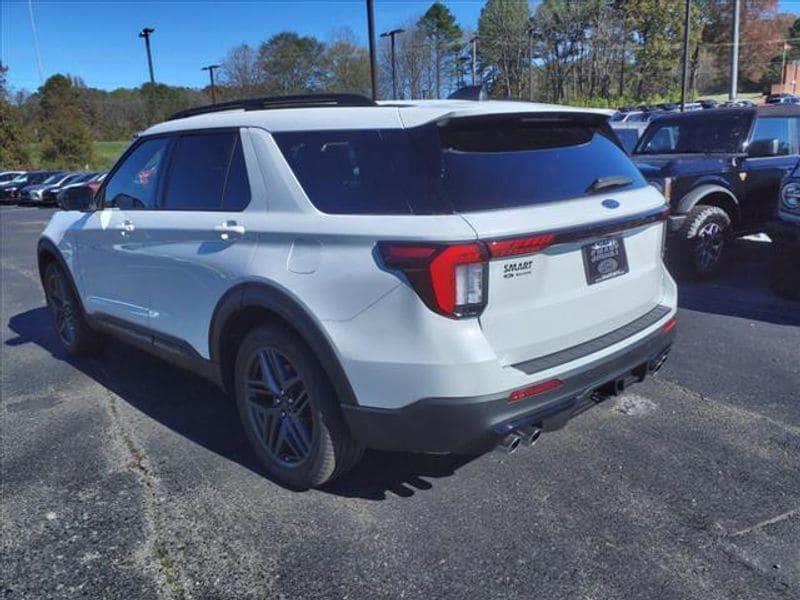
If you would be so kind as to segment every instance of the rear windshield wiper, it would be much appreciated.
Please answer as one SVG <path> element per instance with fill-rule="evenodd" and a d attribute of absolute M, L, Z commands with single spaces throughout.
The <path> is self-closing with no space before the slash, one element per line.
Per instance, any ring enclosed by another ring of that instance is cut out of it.
<path fill-rule="evenodd" d="M 588 193 L 593 193 L 614 188 L 623 187 L 630 185 L 633 183 L 631 179 L 625 176 L 609 176 L 605 177 L 599 177 L 593 181 L 586 191 Z"/>

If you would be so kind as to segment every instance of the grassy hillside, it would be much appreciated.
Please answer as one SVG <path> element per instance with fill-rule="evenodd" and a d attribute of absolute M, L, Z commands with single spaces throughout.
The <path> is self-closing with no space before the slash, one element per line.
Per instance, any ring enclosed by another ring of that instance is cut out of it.
<path fill-rule="evenodd" d="M 129 139 L 121 141 L 95 141 L 93 144 L 93 160 L 88 166 L 88 170 L 105 170 L 110 168 L 130 143 Z M 41 159 L 41 149 L 39 143 L 34 143 L 29 145 L 30 154 L 33 168 L 39 168 L 46 167 L 59 168 L 61 165 L 43 165 Z"/>

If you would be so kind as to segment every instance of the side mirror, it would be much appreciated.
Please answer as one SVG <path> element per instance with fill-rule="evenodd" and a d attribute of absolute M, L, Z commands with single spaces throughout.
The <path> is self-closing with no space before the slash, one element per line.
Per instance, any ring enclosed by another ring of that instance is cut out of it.
<path fill-rule="evenodd" d="M 94 205 L 94 192 L 90 186 L 76 186 L 62 191 L 58 197 L 59 204 L 62 209 L 68 211 L 88 211 L 93 209 Z"/>
<path fill-rule="evenodd" d="M 773 138 L 771 139 L 763 139 L 755 140 L 749 145 L 747 153 L 749 157 L 763 157 L 778 156 L 780 149 L 780 144 L 778 138 Z"/>

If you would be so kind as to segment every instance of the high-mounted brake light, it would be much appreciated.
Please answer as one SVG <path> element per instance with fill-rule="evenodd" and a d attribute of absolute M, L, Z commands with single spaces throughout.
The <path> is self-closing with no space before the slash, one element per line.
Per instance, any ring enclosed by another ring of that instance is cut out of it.
<path fill-rule="evenodd" d="M 378 247 L 385 264 L 402 271 L 425 304 L 434 311 L 452 318 L 459 318 L 479 315 L 485 306 L 487 297 L 488 254 L 484 245 L 480 243 L 458 244 L 431 244 L 419 245 L 385 242 L 381 242 Z"/>
<path fill-rule="evenodd" d="M 552 244 L 556 237 L 553 233 L 541 235 L 522 237 L 504 240 L 493 240 L 488 243 L 489 252 L 493 258 L 503 258 L 518 255 L 531 254 L 543 250 Z"/>

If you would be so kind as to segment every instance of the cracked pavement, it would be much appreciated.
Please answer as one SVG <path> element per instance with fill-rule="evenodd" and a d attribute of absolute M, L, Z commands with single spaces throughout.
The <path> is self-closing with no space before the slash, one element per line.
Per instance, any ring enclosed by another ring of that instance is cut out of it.
<path fill-rule="evenodd" d="M 265 478 L 246 447 L 233 406 L 214 386 L 120 343 L 111 343 L 102 359 L 66 360 L 52 331 L 35 268 L 35 243 L 51 211 L 3 206 L 0 215 L 3 340 L 0 358 L 0 532 L 2 536 L 2 593 L 8 598 L 298 598 L 321 597 L 348 598 L 650 598 L 668 599 L 797 598 L 800 594 L 800 304 L 775 298 L 767 284 L 770 245 L 740 241 L 719 281 L 682 286 L 678 336 L 670 359 L 660 375 L 578 417 L 563 430 L 543 435 L 536 446 L 508 457 L 494 452 L 480 457 L 430 456 L 370 452 L 354 472 L 320 490 L 292 493 Z"/>

